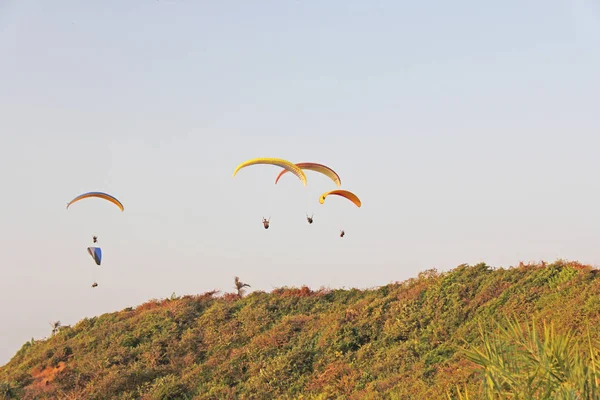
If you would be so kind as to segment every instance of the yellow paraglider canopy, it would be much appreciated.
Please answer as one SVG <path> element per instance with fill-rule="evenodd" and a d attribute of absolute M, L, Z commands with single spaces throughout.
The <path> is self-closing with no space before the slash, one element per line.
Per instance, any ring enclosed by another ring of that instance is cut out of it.
<path fill-rule="evenodd" d="M 311 170 L 325 175 L 331 179 L 339 188 L 341 185 L 341 180 L 338 174 L 331 168 L 321 164 L 317 163 L 307 162 L 297 163 L 296 166 L 304 170 Z M 279 174 L 276 179 L 275 184 L 277 184 L 279 180 L 284 174 L 288 172 L 288 170 L 284 169 Z"/>
<path fill-rule="evenodd" d="M 354 203 L 357 207 L 361 207 L 362 204 L 360 199 L 353 193 L 349 191 L 345 190 L 334 190 L 322 194 L 319 200 L 320 204 L 324 203 L 326 197 L 330 195 L 337 195 L 346 198 Z"/>
<path fill-rule="evenodd" d="M 269 164 L 279 166 L 292 173 L 300 179 L 305 187 L 307 183 L 307 179 L 304 173 L 301 168 L 290 162 L 286 160 L 277 158 L 256 158 L 245 161 L 237 166 L 233 173 L 234 178 L 239 170 L 248 166 L 258 164 Z"/>

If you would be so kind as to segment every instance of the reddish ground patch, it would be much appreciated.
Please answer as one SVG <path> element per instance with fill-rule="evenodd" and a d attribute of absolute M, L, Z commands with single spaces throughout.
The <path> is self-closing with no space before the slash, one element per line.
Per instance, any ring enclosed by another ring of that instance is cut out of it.
<path fill-rule="evenodd" d="M 51 383 L 55 378 L 57 374 L 63 371 L 66 367 L 65 361 L 60 361 L 56 367 L 48 367 L 42 370 L 38 369 L 32 370 L 31 374 L 34 380 L 32 386 L 39 386 L 44 387 Z"/>

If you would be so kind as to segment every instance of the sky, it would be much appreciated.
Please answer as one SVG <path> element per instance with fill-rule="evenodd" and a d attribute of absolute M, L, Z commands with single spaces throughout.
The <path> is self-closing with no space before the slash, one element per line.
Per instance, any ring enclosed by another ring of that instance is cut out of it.
<path fill-rule="evenodd" d="M 167 297 L 210 291 L 233 292 L 234 275 L 257 290 L 306 285 L 312 288 L 369 288 L 408 279 L 429 268 L 445 271 L 464 263 L 508 268 L 521 262 L 575 260 L 595 266 L 600 264 L 600 184 L 597 159 L 600 148 L 600 2 L 596 0 L 507 0 L 493 4 L 479 1 L 315 0 L 204 1 L 190 0 L 66 1 L 0 0 L 0 168 L 3 183 L 0 201 L 0 340 L 0 365 L 6 363 L 28 339 L 49 337 L 52 320 L 72 326 L 82 319 Z M 339 196 L 318 203 L 319 194 L 336 188 L 327 177 L 308 170 L 306 187 L 290 173 L 274 184 L 280 167 L 256 164 L 231 177 L 237 164 L 255 157 L 278 157 L 294 162 L 320 162 L 333 168 L 341 177 L 342 188 L 356 193 L 364 203 L 360 209 Z M 108 202 L 90 198 L 65 209 L 70 199 L 89 190 L 111 193 L 125 205 L 124 213 Z M 86 251 L 96 234 L 104 254 L 99 268 Z M 271 217 L 270 230 L 263 229 L 261 217 Z M 314 214 L 314 224 L 308 225 L 305 213 Z"/>

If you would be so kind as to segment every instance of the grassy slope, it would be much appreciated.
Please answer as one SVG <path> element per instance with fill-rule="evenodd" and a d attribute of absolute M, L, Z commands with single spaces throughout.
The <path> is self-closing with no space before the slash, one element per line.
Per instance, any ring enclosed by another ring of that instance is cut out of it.
<path fill-rule="evenodd" d="M 513 315 L 522 320 L 552 320 L 558 329 L 584 330 L 586 320 L 596 327 L 600 316 L 600 287 L 597 270 L 575 263 L 558 262 L 550 265 L 524 265 L 508 269 L 493 269 L 485 265 L 461 266 L 442 274 L 432 270 L 421 273 L 417 278 L 371 290 L 328 290 L 312 291 L 308 288 L 281 288 L 270 293 L 256 292 L 242 298 L 229 294 L 220 297 L 210 293 L 148 302 L 138 307 L 83 320 L 73 327 L 67 327 L 48 340 L 26 343 L 6 366 L 0 368 L 0 398 L 87 398 L 147 399 L 190 398 L 204 399 L 343 398 L 353 399 L 386 398 L 409 399 L 442 398 L 466 383 L 472 395 L 478 392 L 481 379 L 477 366 L 467 360 L 461 350 L 465 343 L 479 343 L 478 322 L 492 327 L 494 320 Z M 597 340 L 600 333 L 593 329 L 592 336 Z"/>

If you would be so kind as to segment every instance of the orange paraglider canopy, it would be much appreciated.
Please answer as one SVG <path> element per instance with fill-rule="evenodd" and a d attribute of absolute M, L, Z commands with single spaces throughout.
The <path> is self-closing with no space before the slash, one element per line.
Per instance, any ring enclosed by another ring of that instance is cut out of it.
<path fill-rule="evenodd" d="M 330 195 L 335 195 L 343 197 L 353 202 L 357 207 L 361 207 L 362 204 L 360 199 L 353 193 L 349 191 L 345 190 L 334 190 L 322 194 L 319 200 L 320 204 L 324 203 L 326 197 Z"/>

